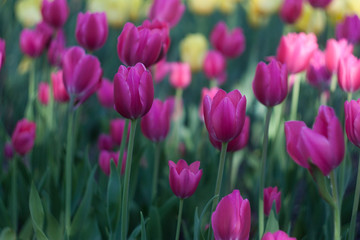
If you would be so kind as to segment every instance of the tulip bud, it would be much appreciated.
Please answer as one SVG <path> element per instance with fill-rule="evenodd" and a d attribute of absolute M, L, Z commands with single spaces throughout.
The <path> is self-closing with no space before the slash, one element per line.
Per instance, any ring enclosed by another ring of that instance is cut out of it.
<path fill-rule="evenodd" d="M 0 38 L 0 71 L 1 69 L 4 64 L 6 55 L 6 51 L 4 50 L 6 50 L 5 46 L 6 46 L 5 40 L 4 40 Z"/>
<path fill-rule="evenodd" d="M 121 145 L 122 137 L 125 126 L 125 120 L 123 119 L 118 118 L 110 121 L 110 136 L 111 134 L 112 141 L 115 145 L 119 146 Z M 127 135 L 127 140 L 125 141 L 128 141 L 130 131 L 130 127 L 131 123 L 129 122 L 128 130 Z"/>
<path fill-rule="evenodd" d="M 327 42 L 325 52 L 325 56 L 326 66 L 332 73 L 337 72 L 339 60 L 342 58 L 352 54 L 353 50 L 353 46 L 346 41 L 348 40 L 342 39 L 338 41 L 334 39 L 328 39 Z"/>
<path fill-rule="evenodd" d="M 359 111 L 360 113 L 360 99 L 356 100 L 358 101 L 352 100 L 350 102 L 346 101 L 344 105 L 345 113 L 345 128 L 347 135 L 348 139 L 356 146 L 360 148 L 360 131 L 359 126 L 360 116 Z"/>
<path fill-rule="evenodd" d="M 204 117 L 203 104 L 205 96 L 208 95 L 210 98 L 212 100 L 218 91 L 219 89 L 218 87 L 214 87 L 210 89 L 206 88 L 203 88 L 202 91 L 201 98 L 201 102 L 199 108 L 199 116 L 202 122 L 203 120 L 204 122 Z"/>
<path fill-rule="evenodd" d="M 331 2 L 333 0 L 309 0 L 309 2 L 313 7 L 318 8 L 324 8 L 328 6 Z"/>
<path fill-rule="evenodd" d="M 4 157 L 7 159 L 12 159 L 14 154 L 14 150 L 12 145 L 11 142 L 9 142 L 5 144 L 4 148 L 3 152 L 4 150 Z"/>
<path fill-rule="evenodd" d="M 149 18 L 150 20 L 154 20 L 156 19 L 163 22 L 167 22 L 168 23 L 170 27 L 174 27 L 180 20 L 185 10 L 185 6 L 186 5 L 182 4 L 181 0 L 155 0 L 152 5 L 149 14 Z"/>
<path fill-rule="evenodd" d="M 45 23 L 41 23 L 37 25 L 36 29 L 23 29 L 20 35 L 20 47 L 23 53 L 33 58 L 40 56 L 46 47 L 49 42 L 52 32 L 52 31 Z"/>
<path fill-rule="evenodd" d="M 336 28 L 335 33 L 337 39 L 347 39 L 349 43 L 356 44 L 360 42 L 360 31 L 356 31 L 355 29 L 360 29 L 360 20 L 358 16 L 357 15 L 353 15 L 351 16 L 347 16 L 343 22 L 337 24 Z"/>
<path fill-rule="evenodd" d="M 60 71 L 52 73 L 51 74 L 52 88 L 53 92 L 54 100 L 61 103 L 66 102 L 68 102 L 70 98 L 65 87 L 63 77 L 63 71 L 60 70 Z"/>
<path fill-rule="evenodd" d="M 39 85 L 38 94 L 38 99 L 41 104 L 47 106 L 49 102 L 50 88 L 49 84 L 45 82 L 41 82 Z"/>
<path fill-rule="evenodd" d="M 284 232 L 280 230 L 278 230 L 278 231 L 274 233 L 268 232 L 263 235 L 262 240 L 296 240 L 296 238 L 290 237 Z"/>
<path fill-rule="evenodd" d="M 26 119 L 21 119 L 23 120 L 18 121 L 16 125 L 15 129 L 12 135 L 12 139 L 11 140 L 13 148 L 18 154 L 22 155 L 22 156 L 27 154 L 33 148 L 35 140 L 36 134 L 36 124 L 33 122 L 29 121 Z"/>
<path fill-rule="evenodd" d="M 211 80 L 215 78 L 217 78 L 222 74 L 223 74 L 226 69 L 226 61 L 224 57 L 221 53 L 217 51 L 211 50 L 206 54 L 203 65 L 203 69 L 206 76 L 208 78 Z"/>
<path fill-rule="evenodd" d="M 337 76 L 338 76 L 338 81 L 340 88 L 346 92 L 355 92 L 360 89 L 360 60 L 355 57 L 354 55 L 350 54 L 346 56 L 339 61 Z"/>
<path fill-rule="evenodd" d="M 48 24 L 55 28 L 60 28 L 63 26 L 67 19 L 69 14 L 69 8 L 66 0 L 54 0 L 50 1 L 48 0 L 42 0 L 41 13 L 44 21 Z"/>
<path fill-rule="evenodd" d="M 156 64 L 152 66 L 152 74 L 156 84 L 162 81 L 170 71 L 172 66 L 172 63 L 166 62 L 166 59 L 164 58 Z"/>
<path fill-rule="evenodd" d="M 203 63 L 205 55 L 207 51 L 207 40 L 204 35 L 203 35 L 199 33 L 197 34 L 190 34 L 185 37 L 180 43 L 180 54 L 181 60 L 182 62 L 186 62 L 189 64 L 192 71 L 200 71 L 202 68 Z"/>
<path fill-rule="evenodd" d="M 300 16 L 302 12 L 303 5 L 303 1 L 301 0 L 285 0 L 283 3 L 279 15 L 280 13 L 280 18 L 285 22 L 289 24 L 291 24 L 295 22 Z"/>
<path fill-rule="evenodd" d="M 27 27 L 31 27 L 33 26 L 42 20 L 41 11 L 41 1 L 37 0 L 24 0 L 22 1 L 16 1 L 15 6 L 15 14 L 17 19 L 23 26 Z"/>
<path fill-rule="evenodd" d="M 56 37 L 51 40 L 47 55 L 48 57 L 48 61 L 49 61 L 51 65 L 61 67 L 62 58 L 65 52 L 66 52 L 65 41 L 65 36 L 63 30 L 58 30 L 57 33 Z"/>
<path fill-rule="evenodd" d="M 99 150 L 104 150 L 111 151 L 113 147 L 113 143 L 112 139 L 110 135 L 102 134 L 101 133 L 98 139 L 97 145 L 98 145 Z"/>
<path fill-rule="evenodd" d="M 294 25 L 296 30 L 299 31 L 316 34 L 320 34 L 324 29 L 326 25 L 326 16 L 325 12 L 321 9 L 316 9 L 306 2 L 304 2 L 304 3 L 300 17 L 297 20 Z"/>
<path fill-rule="evenodd" d="M 215 9 L 218 3 L 218 0 L 189 0 L 188 2 L 190 10 L 196 14 L 201 15 L 209 15 L 214 12 Z"/>
<path fill-rule="evenodd" d="M 215 211 L 212 213 L 211 222 L 214 233 L 215 240 L 228 239 L 234 239 L 245 240 L 249 239 L 249 236 L 251 224 L 251 215 L 250 204 L 247 199 L 243 199 L 239 191 L 234 189 L 232 193 L 222 198 L 218 204 Z"/>
<path fill-rule="evenodd" d="M 306 77 L 308 81 L 312 86 L 316 87 L 321 90 L 328 88 L 330 84 L 332 75 L 330 71 L 326 68 L 325 63 L 325 55 L 322 51 L 318 50 L 313 54 L 313 55 L 306 72 Z"/>
<path fill-rule="evenodd" d="M 279 189 L 276 187 L 268 187 L 263 190 L 264 204 L 264 212 L 266 216 L 269 216 L 270 212 L 272 208 L 273 203 L 275 200 L 276 211 L 277 215 L 280 211 L 281 203 L 281 192 L 277 190 Z"/>
<path fill-rule="evenodd" d="M 199 170 L 200 162 L 198 161 L 194 162 L 189 166 L 185 160 L 181 159 L 176 164 L 172 161 L 168 161 L 169 167 L 169 180 L 170 186 L 174 194 L 178 197 L 182 199 L 188 198 L 194 194 L 201 178 L 202 174 L 202 170 Z"/>
<path fill-rule="evenodd" d="M 114 161 L 115 165 L 118 166 L 119 154 L 119 152 L 111 152 L 103 150 L 100 154 L 99 157 L 99 163 L 100 167 L 105 174 L 109 176 L 110 175 L 111 165 L 111 161 Z M 121 173 L 121 175 L 124 175 L 125 171 L 126 162 L 127 154 L 125 151 L 122 158 Z"/>
<path fill-rule="evenodd" d="M 97 91 L 97 97 L 101 105 L 106 108 L 113 108 L 114 106 L 114 88 L 113 83 L 109 80 L 105 78 L 103 78 L 102 81 L 101 86 Z"/>
<path fill-rule="evenodd" d="M 192 76 L 191 73 L 190 66 L 188 63 L 184 63 L 178 62 L 176 63 L 172 63 L 171 68 L 171 72 L 169 80 L 170 80 L 170 84 L 175 88 L 179 88 L 184 89 L 190 85 Z"/>

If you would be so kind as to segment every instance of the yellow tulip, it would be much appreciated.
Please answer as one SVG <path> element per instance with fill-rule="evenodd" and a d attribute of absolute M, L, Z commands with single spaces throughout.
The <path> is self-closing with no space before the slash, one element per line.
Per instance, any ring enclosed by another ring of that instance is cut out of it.
<path fill-rule="evenodd" d="M 347 5 L 346 0 L 332 0 L 330 4 L 326 9 L 326 11 L 329 17 L 327 18 L 333 23 L 335 23 L 342 20 L 345 16 L 347 11 Z"/>
<path fill-rule="evenodd" d="M 207 40 L 205 36 L 199 33 L 195 34 L 190 34 L 188 35 L 181 41 L 180 46 L 180 51 L 181 59 L 183 62 L 187 62 L 190 66 L 192 71 L 200 71 L 202 68 L 204 58 L 207 51 L 208 45 L 208 44 Z"/>
<path fill-rule="evenodd" d="M 317 34 L 321 33 L 324 29 L 326 22 L 326 17 L 325 12 L 321 9 L 317 9 L 313 8 L 310 4 L 306 3 L 305 3 L 300 17 L 299 18 L 295 23 L 295 28 L 299 31 L 308 32 L 312 32 L 316 34 Z"/>
<path fill-rule="evenodd" d="M 41 9 L 41 0 L 21 0 L 16 2 L 15 9 L 15 14 L 18 21 L 25 27 L 31 27 L 35 25 L 42 20 Z"/>
<path fill-rule="evenodd" d="M 130 19 L 133 21 L 135 21 L 139 19 L 140 18 L 146 17 L 151 5 L 151 4 L 149 1 L 145 2 L 142 0 L 130 0 L 132 1 L 128 1 L 128 5 L 130 13 Z"/>
<path fill-rule="evenodd" d="M 354 14 L 356 14 L 360 16 L 360 1 L 358 0 L 349 0 L 345 1 L 347 2 L 347 15 Z"/>
<path fill-rule="evenodd" d="M 117 27 L 121 27 L 129 18 L 130 13 L 129 12 L 128 0 L 88 0 L 87 5 L 88 10 L 92 12 L 104 12 L 106 13 L 108 22 L 110 26 Z"/>
<path fill-rule="evenodd" d="M 269 18 L 268 15 L 264 15 L 258 11 L 258 9 L 256 6 L 254 1 L 250 1 L 246 8 L 247 12 L 247 18 L 250 25 L 255 28 L 262 26 L 266 24 L 267 24 Z"/>
<path fill-rule="evenodd" d="M 200 15 L 209 15 L 214 12 L 214 11 L 218 4 L 218 0 L 188 0 L 189 9 L 193 12 Z"/>
<path fill-rule="evenodd" d="M 219 1 L 218 4 L 219 9 L 222 13 L 227 14 L 232 14 L 236 8 L 236 0 L 217 0 Z"/>
<path fill-rule="evenodd" d="M 251 6 L 252 4 L 256 11 L 257 12 L 261 15 L 268 15 L 266 16 L 273 14 L 278 11 L 279 8 L 282 2 L 281 0 L 250 0 L 250 4 Z"/>

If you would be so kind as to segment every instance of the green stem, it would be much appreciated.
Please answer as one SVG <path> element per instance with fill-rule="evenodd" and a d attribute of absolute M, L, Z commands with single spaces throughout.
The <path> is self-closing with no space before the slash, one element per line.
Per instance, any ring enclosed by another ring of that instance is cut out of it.
<path fill-rule="evenodd" d="M 35 96 L 35 73 L 36 63 L 34 59 L 31 64 L 30 74 L 29 78 L 28 93 L 28 100 L 25 112 L 25 115 L 28 120 L 34 120 L 34 111 L 33 104 Z"/>
<path fill-rule="evenodd" d="M 356 183 L 356 188 L 354 198 L 352 213 L 350 225 L 349 234 L 349 240 L 355 240 L 355 226 L 357 214 L 359 202 L 360 190 L 360 163 L 358 166 L 357 180 Z"/>
<path fill-rule="evenodd" d="M 266 116 L 264 133 L 263 146 L 262 156 L 261 169 L 260 177 L 259 190 L 259 213 L 258 211 L 259 217 L 259 238 L 260 240 L 264 231 L 264 206 L 263 191 L 265 182 L 266 168 L 267 151 L 268 145 L 268 136 L 270 119 L 271 117 L 272 107 L 268 107 L 267 110 Z"/>
<path fill-rule="evenodd" d="M 334 206 L 333 204 L 334 218 L 334 240 L 340 240 L 341 238 L 341 226 L 340 211 L 338 197 L 337 185 L 335 175 L 333 170 L 330 174 L 330 178 L 332 187 L 332 191 Z"/>
<path fill-rule="evenodd" d="M 181 109 L 181 105 L 183 90 L 181 88 L 177 88 L 176 90 L 175 103 L 175 112 L 179 114 Z M 179 117 L 180 119 L 180 116 Z"/>
<path fill-rule="evenodd" d="M 179 206 L 179 210 L 177 222 L 177 227 L 175 240 L 178 240 L 180 235 L 181 219 L 182 219 L 183 205 L 184 199 L 180 199 Z"/>
<path fill-rule="evenodd" d="M 153 172 L 152 189 L 152 200 L 153 202 L 157 194 L 157 184 L 159 168 L 160 158 L 160 149 L 161 151 L 160 143 L 155 143 L 155 152 L 154 167 Z"/>
<path fill-rule="evenodd" d="M 13 169 L 11 185 L 12 191 L 12 215 L 13 225 L 13 229 L 16 234 L 17 231 L 17 225 L 18 221 L 17 208 L 18 201 L 17 200 L 17 180 L 16 182 L 17 176 L 17 157 L 14 157 L 12 161 L 12 165 Z"/>
<path fill-rule="evenodd" d="M 222 180 L 223 176 L 225 161 L 226 157 L 226 153 L 228 144 L 228 142 L 223 142 L 222 145 L 220 157 L 220 161 L 218 171 L 214 196 L 216 196 L 213 201 L 211 211 L 210 217 L 211 219 L 211 214 L 214 212 L 219 200 L 220 193 Z M 211 223 L 209 226 L 208 239 L 207 237 L 208 240 L 213 237 L 212 236 Z"/>
<path fill-rule="evenodd" d="M 122 164 L 123 156 L 126 144 L 127 136 L 128 131 L 129 119 L 126 119 L 125 122 L 124 128 L 123 130 L 121 142 L 120 146 L 120 150 L 118 162 L 118 170 L 119 176 L 121 176 Z"/>
<path fill-rule="evenodd" d="M 296 119 L 298 104 L 300 89 L 301 79 L 296 79 L 294 83 L 292 97 L 291 105 L 291 109 L 290 120 L 296 120 Z"/>
<path fill-rule="evenodd" d="M 135 134 L 136 129 L 137 119 L 133 119 L 135 120 L 131 120 L 131 124 L 130 135 L 127 154 L 127 158 L 125 172 L 125 176 L 123 189 L 122 202 L 121 231 L 121 238 L 119 239 L 125 240 L 127 235 L 128 225 L 128 205 L 129 193 L 130 177 L 132 161 L 133 150 Z"/>

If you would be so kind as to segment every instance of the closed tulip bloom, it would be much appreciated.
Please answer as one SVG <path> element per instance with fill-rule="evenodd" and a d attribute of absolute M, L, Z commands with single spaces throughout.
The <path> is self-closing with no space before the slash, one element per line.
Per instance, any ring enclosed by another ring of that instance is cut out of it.
<path fill-rule="evenodd" d="M 212 87 L 211 89 L 205 88 L 202 89 L 201 96 L 201 100 L 199 108 L 199 116 L 202 122 L 203 120 L 204 122 L 204 117 L 203 104 L 205 96 L 208 95 L 212 100 L 218 91 L 220 89 L 217 87 Z"/>
<path fill-rule="evenodd" d="M 77 19 L 75 34 L 77 41 L 81 46 L 91 51 L 97 50 L 102 47 L 105 43 L 107 39 L 108 35 L 108 26 L 106 14 L 104 12 L 100 13 L 93 13 L 87 12 L 85 13 L 79 13 Z"/>
<path fill-rule="evenodd" d="M 17 21 L 18 21 L 25 27 L 32 27 L 42 20 L 41 9 L 41 5 L 42 1 L 40 0 L 23 0 L 21 1 L 16 1 L 15 6 L 15 14 Z"/>
<path fill-rule="evenodd" d="M 67 19 L 69 14 L 69 8 L 66 0 L 54 0 L 50 1 L 48 0 L 42 0 L 41 13 L 44 21 L 48 24 L 55 28 L 60 28 L 63 26 Z"/>
<path fill-rule="evenodd" d="M 101 86 L 102 75 L 102 71 L 99 60 L 94 56 L 85 54 L 85 50 L 80 47 L 72 47 L 68 50 L 67 50 L 63 57 L 63 74 L 64 84 L 70 97 L 74 97 L 75 99 L 74 105 L 76 107 L 83 103 L 87 99 Z"/>
<path fill-rule="evenodd" d="M 218 4 L 218 0 L 190 0 L 188 1 L 189 9 L 196 14 L 201 15 L 209 15 L 214 12 Z"/>
<path fill-rule="evenodd" d="M 302 32 L 313 33 L 317 35 L 321 33 L 325 28 L 327 19 L 325 13 L 322 9 L 314 8 L 308 3 L 305 0 L 303 7 L 300 17 L 297 20 L 294 25 L 296 30 L 299 32 L 301 31 Z"/>
<path fill-rule="evenodd" d="M 289 33 L 289 34 L 281 38 L 279 46 L 277 50 L 277 60 L 281 62 L 286 64 L 289 73 L 293 74 L 301 72 L 305 70 L 308 66 L 311 58 L 313 54 L 318 48 L 317 39 L 315 35 L 311 33 L 310 34 L 300 33 Z"/>
<path fill-rule="evenodd" d="M 141 130 L 145 137 L 154 142 L 159 142 L 164 140 L 168 134 L 170 126 L 171 116 L 173 111 L 174 105 L 174 99 L 170 98 L 163 102 L 158 99 L 155 99 L 150 110 L 141 120 Z"/>
<path fill-rule="evenodd" d="M 152 66 L 151 72 L 152 72 L 153 77 L 155 81 L 155 83 L 158 83 L 162 81 L 171 70 L 172 64 L 172 63 L 167 62 L 165 58 L 164 58 L 156 64 Z"/>
<path fill-rule="evenodd" d="M 262 240 L 296 240 L 296 238 L 290 237 L 284 232 L 280 230 L 278 230 L 278 231 L 274 233 L 268 232 L 263 235 Z"/>
<path fill-rule="evenodd" d="M 325 52 L 325 60 L 326 66 L 329 70 L 330 71 L 334 73 L 337 72 L 339 60 L 342 58 L 352 54 L 353 50 L 353 45 L 349 44 L 347 40 L 343 39 L 336 41 L 338 40 L 332 39 L 328 39 L 327 42 Z"/>
<path fill-rule="evenodd" d="M 222 53 L 225 57 L 230 58 L 234 58 L 239 56 L 244 52 L 245 48 L 245 38 L 242 29 L 239 27 L 234 29 L 230 31 L 228 30 L 225 22 L 221 21 L 214 26 L 214 28 L 211 33 L 210 40 L 213 47 L 218 51 Z"/>
<path fill-rule="evenodd" d="M 345 39 L 349 42 L 353 44 L 356 44 L 360 42 L 360 31 L 359 31 L 355 29 L 360 29 L 360 21 L 359 17 L 355 14 L 350 16 L 346 16 L 345 20 L 342 22 L 338 23 L 336 27 L 335 34 L 337 39 Z"/>
<path fill-rule="evenodd" d="M 267 0 L 250 0 L 250 4 L 252 4 L 258 13 L 259 14 L 264 16 L 268 16 L 276 12 L 279 8 L 281 4 L 281 0 L 265 1 Z"/>
<path fill-rule="evenodd" d="M 338 77 L 338 81 L 340 88 L 346 92 L 356 92 L 360 87 L 360 60 L 355 57 L 354 55 L 350 54 L 342 59 L 341 58 L 339 62 L 337 75 Z"/>
<path fill-rule="evenodd" d="M 53 92 L 54 100 L 61 103 L 67 102 L 71 99 L 70 98 L 65 87 L 63 77 L 63 71 L 61 70 L 50 74 L 51 75 L 52 87 Z"/>
<path fill-rule="evenodd" d="M 280 211 L 281 205 L 281 192 L 277 190 L 279 189 L 276 187 L 268 187 L 263 190 L 264 198 L 264 212 L 267 217 L 270 214 L 273 204 L 274 201 L 277 215 Z"/>
<path fill-rule="evenodd" d="M 103 149 L 100 153 L 99 158 L 99 165 L 102 170 L 105 174 L 109 176 L 111 171 L 111 161 L 114 161 L 115 165 L 118 166 L 119 154 L 119 152 L 112 152 L 104 150 Z M 121 171 L 121 175 L 124 175 L 125 171 L 126 161 L 127 154 L 128 153 L 124 152 L 122 160 Z"/>
<path fill-rule="evenodd" d="M 279 13 L 282 20 L 287 23 L 290 24 L 294 23 L 300 16 L 302 12 L 303 2 L 302 0 L 285 0 L 282 5 Z"/>
<path fill-rule="evenodd" d="M 207 40 L 204 35 L 198 33 L 196 34 L 190 34 L 185 37 L 180 43 L 180 53 L 181 61 L 188 63 L 190 66 L 192 71 L 196 72 L 202 70 L 203 63 L 208 46 Z"/>
<path fill-rule="evenodd" d="M 306 77 L 308 81 L 312 86 L 316 87 L 321 90 L 328 88 L 330 84 L 331 80 L 332 73 L 329 71 L 325 65 L 325 55 L 322 51 L 318 50 L 313 54 L 312 60 L 311 58 L 309 66 L 307 69 L 306 73 Z"/>
<path fill-rule="evenodd" d="M 313 7 L 318 8 L 324 8 L 328 6 L 331 2 L 333 0 L 309 0 L 309 2 Z"/>
<path fill-rule="evenodd" d="M 3 152 L 5 158 L 8 159 L 12 159 L 14 154 L 14 150 L 11 143 L 9 142 L 5 144 Z"/>
<path fill-rule="evenodd" d="M 0 71 L 1 69 L 4 64 L 6 55 L 6 51 L 4 50 L 6 50 L 5 46 L 6 46 L 5 40 L 4 40 L 0 38 Z"/>
<path fill-rule="evenodd" d="M 109 80 L 105 78 L 103 78 L 102 81 L 101 86 L 97 91 L 97 97 L 101 105 L 106 108 L 113 108 L 114 106 L 114 88 L 113 83 Z"/>
<path fill-rule="evenodd" d="M 211 217 L 211 222 L 214 233 L 215 240 L 227 240 L 231 239 L 242 240 L 248 240 L 250 231 L 251 223 L 251 213 L 250 204 L 247 199 L 243 199 L 240 194 L 239 190 L 233 190 L 233 192 L 226 196 L 221 199 Z"/>
<path fill-rule="evenodd" d="M 220 52 L 213 50 L 211 50 L 206 54 L 203 65 L 203 69 L 205 74 L 207 78 L 212 79 L 219 77 L 222 73 L 223 74 L 226 68 L 226 61 L 224 57 Z"/>
<path fill-rule="evenodd" d="M 27 120 L 27 119 L 23 119 L 19 121 L 18 121 L 16 125 L 15 129 L 12 135 L 12 139 L 11 140 L 13 148 L 17 153 L 23 156 L 29 152 L 30 152 L 34 145 L 36 134 L 36 124 L 33 122 Z"/>
<path fill-rule="evenodd" d="M 149 15 L 150 20 L 154 20 L 156 19 L 163 22 L 167 22 L 168 23 L 170 27 L 174 27 L 180 20 L 185 10 L 185 6 L 186 5 L 182 4 L 181 0 L 155 0 L 152 5 L 150 10 Z"/>
<path fill-rule="evenodd" d="M 100 134 L 99 138 L 98 139 L 97 145 L 99 149 L 100 150 L 104 150 L 111 151 L 113 148 L 113 141 L 111 136 L 106 134 Z"/>
<path fill-rule="evenodd" d="M 218 141 L 223 143 L 228 142 L 237 137 L 240 133 L 243 127 L 245 119 L 246 103 L 246 97 L 242 95 L 239 90 L 234 90 L 228 93 L 221 89 L 220 89 L 212 100 L 209 96 L 205 96 L 203 107 L 204 105 L 204 118 L 206 127 L 211 137 Z"/>
<path fill-rule="evenodd" d="M 37 25 L 36 29 L 24 29 L 21 31 L 20 38 L 20 47 L 22 52 L 27 55 L 33 58 L 40 56 L 45 48 L 46 48 L 49 42 L 52 32 L 52 31 L 45 23 L 41 23 Z"/>
<path fill-rule="evenodd" d="M 264 62 L 260 62 L 257 66 L 255 75 L 254 80 L 252 85 L 254 94 L 258 100 L 263 104 L 268 107 L 272 107 L 279 104 L 286 98 L 288 91 L 287 69 L 285 64 L 283 64 L 274 59 L 273 58 L 267 66 Z"/>
<path fill-rule="evenodd" d="M 41 82 L 39 85 L 38 90 L 38 98 L 39 102 L 43 105 L 48 105 L 49 101 L 50 93 L 50 88 L 49 84 L 45 82 Z"/>
<path fill-rule="evenodd" d="M 196 161 L 189 165 L 188 165 L 186 161 L 181 158 L 176 164 L 172 161 L 168 161 L 169 167 L 169 180 L 170 186 L 173 192 L 178 198 L 185 199 L 193 195 L 199 183 L 202 176 L 202 169 L 199 170 L 200 162 Z"/>
<path fill-rule="evenodd" d="M 166 23 L 155 20 L 151 22 L 149 20 L 145 20 L 141 26 L 137 27 L 132 23 L 126 23 L 121 33 L 118 38 L 117 49 L 118 54 L 119 58 L 122 62 L 128 66 L 133 66 L 139 62 L 143 63 L 145 67 L 149 67 L 154 64 L 161 60 L 166 54 L 169 48 L 170 42 L 169 29 Z"/>
<path fill-rule="evenodd" d="M 349 140 L 356 146 L 360 148 L 360 113 L 360 99 L 356 100 L 358 101 L 352 100 L 350 102 L 346 101 L 344 105 L 345 111 L 345 129 Z"/>
<path fill-rule="evenodd" d="M 123 119 L 117 118 L 119 119 L 114 119 L 110 121 L 110 133 L 112 140 L 114 144 L 119 146 L 121 145 L 122 137 L 125 125 L 125 120 Z M 127 135 L 127 140 L 126 140 L 127 142 L 129 137 L 130 127 L 131 123 L 129 122 L 128 132 Z"/>
<path fill-rule="evenodd" d="M 172 63 L 171 67 L 171 71 L 169 80 L 171 85 L 175 88 L 179 88 L 184 89 L 190 85 L 192 77 L 190 66 L 188 63 L 184 63 L 178 62 L 176 63 Z"/>
<path fill-rule="evenodd" d="M 136 119 L 141 117 L 145 115 L 150 109 L 152 105 L 154 97 L 154 90 L 152 78 L 151 74 L 145 67 L 142 63 L 137 63 L 134 67 L 130 67 L 126 68 L 125 66 L 121 65 L 118 70 L 114 77 L 114 97 L 115 107 L 116 111 L 126 118 L 131 119 Z"/>
<path fill-rule="evenodd" d="M 62 59 L 63 56 L 66 51 L 65 43 L 66 41 L 65 36 L 63 30 L 62 31 L 61 29 L 57 31 L 56 37 L 51 40 L 47 55 L 49 61 L 51 65 L 61 67 Z"/>

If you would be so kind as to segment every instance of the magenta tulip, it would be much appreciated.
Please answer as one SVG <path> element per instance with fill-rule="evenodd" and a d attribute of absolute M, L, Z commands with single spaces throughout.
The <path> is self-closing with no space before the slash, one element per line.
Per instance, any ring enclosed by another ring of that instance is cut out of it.
<path fill-rule="evenodd" d="M 210 89 L 206 88 L 203 88 L 201 94 L 201 100 L 199 108 L 199 116 L 202 122 L 203 120 L 204 122 L 204 111 L 203 104 L 205 96 L 207 95 L 211 98 L 209 99 L 213 99 L 217 92 L 218 92 L 219 88 L 218 87 L 214 87 Z"/>
<path fill-rule="evenodd" d="M 279 189 L 276 187 L 268 187 L 263 190 L 264 198 L 264 212 L 267 217 L 270 214 L 273 204 L 274 201 L 277 215 L 280 211 L 281 205 L 281 192 L 277 190 Z"/>
<path fill-rule="evenodd" d="M 356 146 L 360 148 L 360 99 L 356 100 L 358 101 L 352 100 L 350 102 L 346 101 L 344 105 L 345 113 L 345 129 L 349 140 Z"/>
<path fill-rule="evenodd" d="M 250 231 L 251 221 L 251 215 L 250 204 L 247 199 L 243 199 L 239 191 L 234 189 L 232 193 L 222 198 L 218 204 L 215 211 L 212 213 L 211 222 L 214 233 L 215 240 L 226 240 L 230 239 L 243 240 L 248 240 Z"/>
<path fill-rule="evenodd" d="M 181 199 L 185 199 L 193 195 L 198 185 L 202 175 L 202 169 L 199 170 L 200 162 L 198 161 L 192 163 L 192 164 L 188 165 L 186 161 L 181 158 L 176 164 L 172 161 L 168 161 L 169 167 L 169 180 L 170 186 L 174 194 Z"/>
<path fill-rule="evenodd" d="M 99 156 L 99 163 L 100 167 L 105 174 L 109 176 L 111 171 L 111 161 L 114 161 L 115 165 L 118 166 L 119 154 L 119 152 L 113 152 L 102 150 Z M 128 153 L 124 152 L 122 160 L 121 169 L 121 175 L 124 175 L 125 171 L 126 161 L 127 154 Z"/>
<path fill-rule="evenodd" d="M 102 81 L 101 86 L 97 91 L 97 97 L 101 105 L 106 108 L 113 108 L 114 106 L 114 87 L 113 82 L 105 78 L 103 78 Z"/>
<path fill-rule="evenodd" d="M 349 43 L 356 44 L 360 42 L 360 31 L 359 31 L 355 29 L 360 29 L 360 18 L 355 14 L 350 16 L 346 16 L 345 20 L 344 21 L 337 24 L 335 32 L 336 37 L 338 40 L 343 39 L 347 39 Z"/>
<path fill-rule="evenodd" d="M 170 84 L 175 88 L 179 88 L 183 89 L 189 86 L 192 78 L 190 65 L 188 63 L 184 63 L 178 62 L 176 63 L 172 63 L 171 68 L 171 72 L 169 80 L 170 80 Z"/>
<path fill-rule="evenodd" d="M 4 65 L 6 54 L 6 45 L 5 40 L 4 40 L 0 38 L 0 71 L 3 65 Z"/>
<path fill-rule="evenodd" d="M 112 140 L 115 145 L 119 146 L 121 145 L 122 137 L 125 126 L 125 120 L 123 119 L 117 118 L 119 119 L 114 119 L 110 121 L 110 133 Z M 129 137 L 130 127 L 131 123 L 129 123 L 128 131 L 127 136 L 127 142 Z"/>
<path fill-rule="evenodd" d="M 349 44 L 347 40 L 343 39 L 342 39 L 338 41 L 334 39 L 328 39 L 327 42 L 325 52 L 325 58 L 326 66 L 332 73 L 337 72 L 339 60 L 342 58 L 352 54 L 353 50 L 353 45 Z"/>
<path fill-rule="evenodd" d="M 47 55 L 49 61 L 51 65 L 61 67 L 62 59 L 63 56 L 66 51 L 65 43 L 66 41 L 65 36 L 63 30 L 58 30 L 57 33 L 56 37 L 51 40 Z"/>
<path fill-rule="evenodd" d="M 333 0 L 309 0 L 309 3 L 315 8 L 324 8 L 328 6 L 331 2 Z"/>
<path fill-rule="evenodd" d="M 313 55 L 306 72 L 306 78 L 310 84 L 311 85 L 321 90 L 328 88 L 330 84 L 331 80 L 332 73 L 329 71 L 325 65 L 325 55 L 322 51 L 318 50 L 313 54 Z"/>
<path fill-rule="evenodd" d="M 70 98 L 65 87 L 63 77 L 63 72 L 61 69 L 60 71 L 52 73 L 51 74 L 52 88 L 53 92 L 54 100 L 61 103 L 66 102 L 68 102 Z"/>
<path fill-rule="evenodd" d="M 98 139 L 97 145 L 99 149 L 99 150 L 103 150 L 110 151 L 113 149 L 113 141 L 111 136 L 106 134 L 100 134 L 99 138 Z"/>
<path fill-rule="evenodd" d="M 180 0 L 154 0 L 149 13 L 149 19 L 152 20 L 157 20 L 168 23 L 169 27 L 174 27 L 180 20 L 185 10 L 185 5 L 181 3 L 183 2 Z"/>
<path fill-rule="evenodd" d="M 340 88 L 346 92 L 355 92 L 360 89 L 360 60 L 355 57 L 354 55 L 350 54 L 342 59 L 341 58 L 339 62 L 337 75 L 338 77 L 338 81 Z"/>
<path fill-rule="evenodd" d="M 296 238 L 290 237 L 284 232 L 280 230 L 278 230 L 278 231 L 274 233 L 268 232 L 263 235 L 262 240 L 296 240 Z"/>
<path fill-rule="evenodd" d="M 33 58 L 40 56 L 49 43 L 52 34 L 52 30 L 46 23 L 42 22 L 38 24 L 37 25 L 35 29 L 24 29 L 21 31 L 20 38 L 20 47 L 22 52 L 27 55 Z"/>
<path fill-rule="evenodd" d="M 15 129 L 12 135 L 12 139 L 11 140 L 13 148 L 17 153 L 23 156 L 24 155 L 31 151 L 34 145 L 36 134 L 36 123 L 26 120 L 28 119 L 23 119 L 19 121 L 18 121 L 16 125 Z"/>
<path fill-rule="evenodd" d="M 151 70 L 155 83 L 158 83 L 162 81 L 167 75 L 171 70 L 172 64 L 172 63 L 167 62 L 165 58 L 159 61 L 159 62 L 152 66 Z"/>
<path fill-rule="evenodd" d="M 301 15 L 303 6 L 303 1 L 301 0 L 284 0 L 279 13 L 282 20 L 287 23 L 290 24 L 294 23 Z"/>
<path fill-rule="evenodd" d="M 66 0 L 54 0 L 50 1 L 48 0 L 42 0 L 41 13 L 44 21 L 51 26 L 55 28 L 60 28 L 63 26 L 67 19 L 69 15 L 69 8 Z"/>
<path fill-rule="evenodd" d="M 38 98 L 39 102 L 43 105 L 48 105 L 49 101 L 50 93 L 50 88 L 49 84 L 45 82 L 41 82 L 39 85 L 38 92 Z"/>
<path fill-rule="evenodd" d="M 206 54 L 203 65 L 203 69 L 206 76 L 208 78 L 211 80 L 219 77 L 225 72 L 226 68 L 226 60 L 223 55 L 219 52 L 214 50 L 211 50 Z"/>

